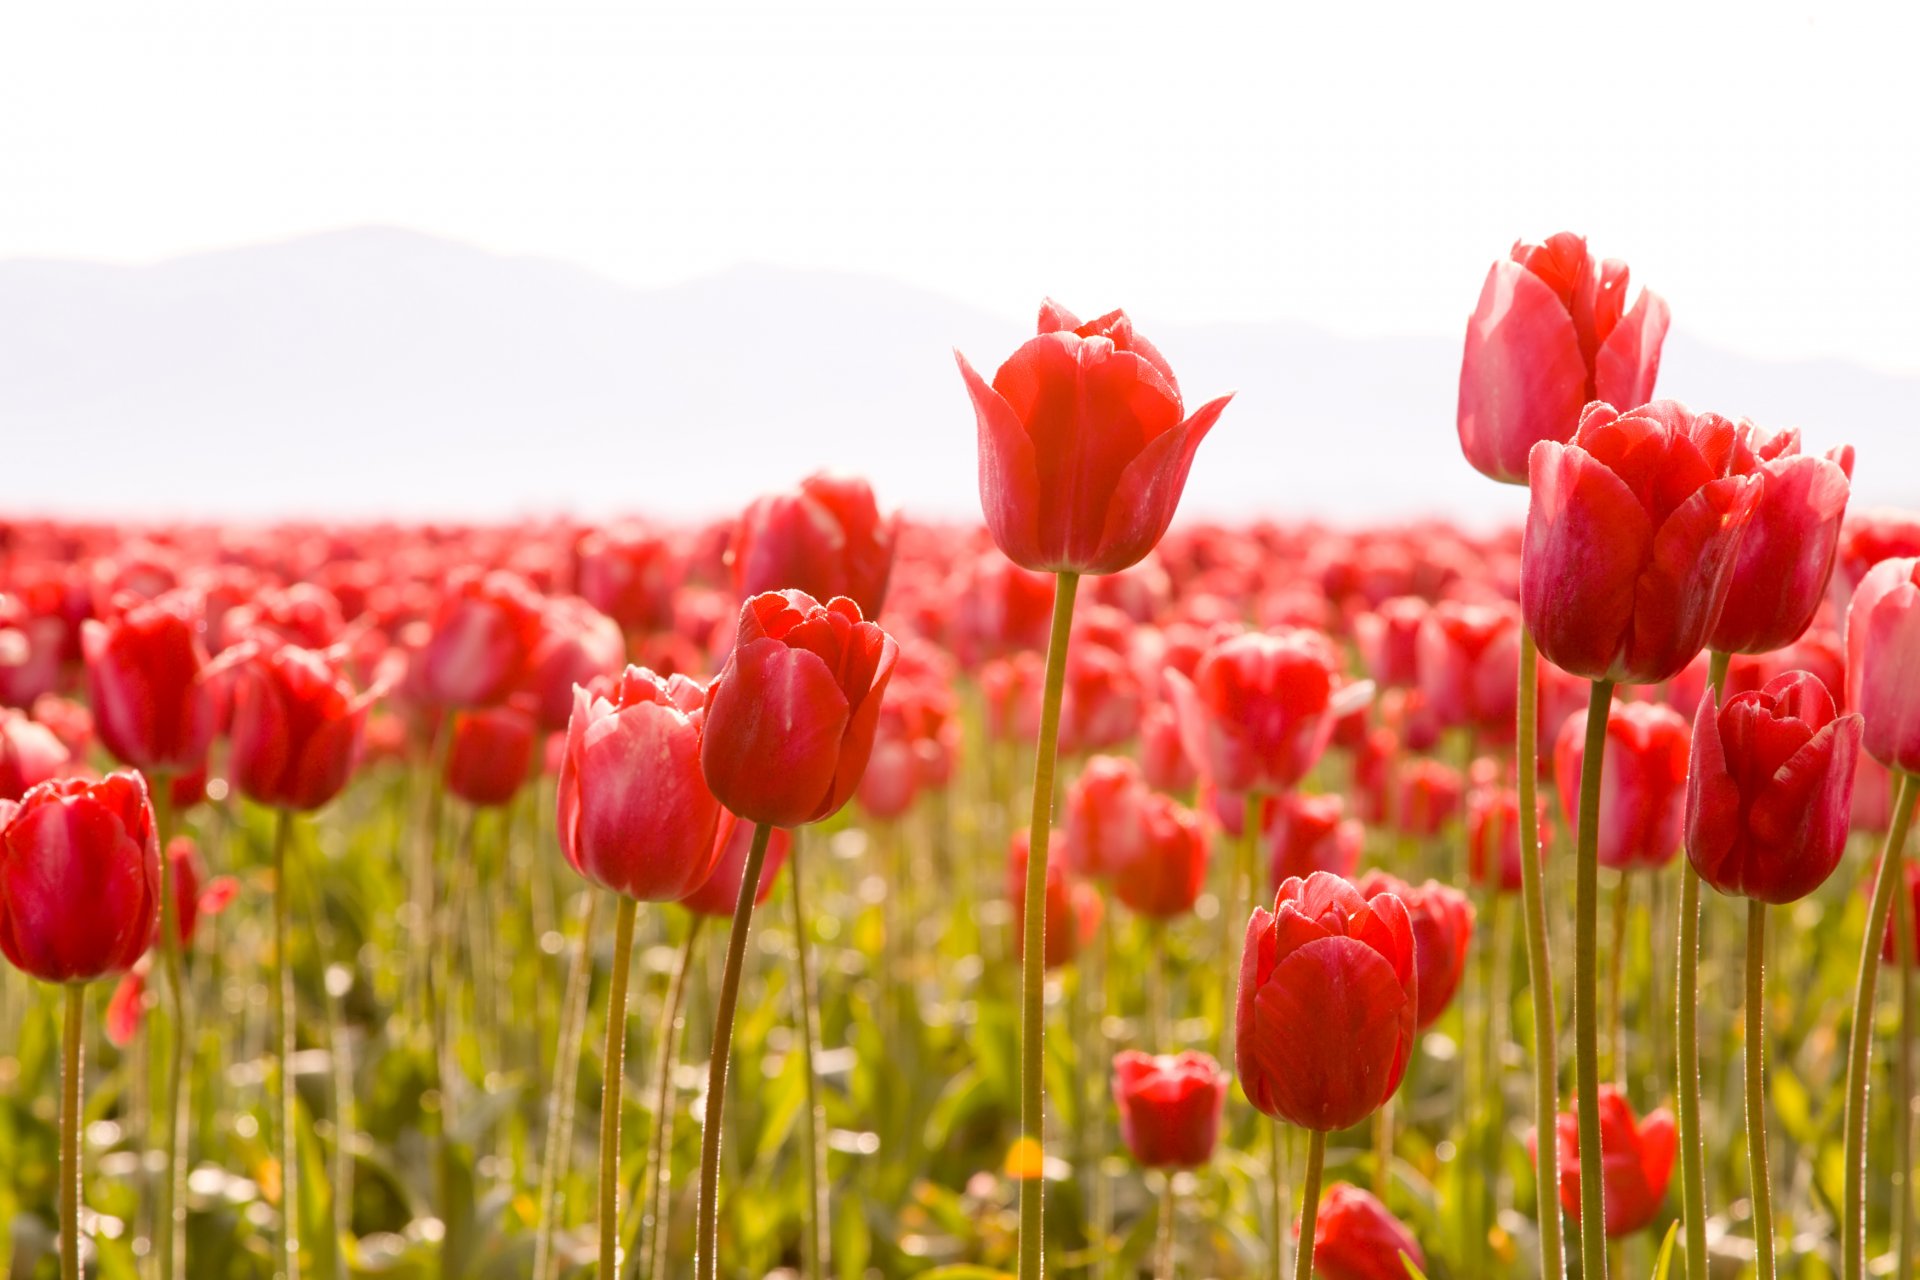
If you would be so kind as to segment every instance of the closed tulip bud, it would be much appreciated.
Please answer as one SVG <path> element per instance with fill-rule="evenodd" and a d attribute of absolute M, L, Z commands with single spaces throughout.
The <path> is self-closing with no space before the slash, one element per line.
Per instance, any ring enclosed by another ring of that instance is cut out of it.
<path fill-rule="evenodd" d="M 1519 617 L 1512 605 L 1480 605 L 1443 601 L 1430 610 L 1419 631 L 1419 689 L 1438 724 L 1450 727 L 1466 726 L 1501 742 L 1513 735 L 1517 709 Z"/>
<path fill-rule="evenodd" d="M 697 914 L 730 920 L 736 910 L 741 885 L 755 830 L 754 825 L 722 809 L 714 837 L 717 860 L 703 884 L 678 900 L 680 905 Z M 789 831 L 777 828 L 771 832 L 755 894 L 755 905 L 764 903 L 770 895 L 790 854 L 793 836 Z"/>
<path fill-rule="evenodd" d="M 1825 686 L 1809 673 L 1793 672 L 1773 679 L 1762 690 L 1735 695 L 1716 711 L 1711 699 L 1703 701 L 1696 716 L 1686 804 L 1686 852 L 1701 878 L 1720 892 L 1777 904 L 1795 901 L 1816 890 L 1837 867 L 1848 838 L 1854 768 L 1863 728 L 1859 714 L 1839 715 Z"/>
<path fill-rule="evenodd" d="M 1377 684 L 1386 687 L 1412 687 L 1420 681 L 1419 638 L 1431 606 L 1421 597 L 1403 596 L 1385 600 L 1377 610 L 1362 613 L 1353 620 L 1353 634 L 1367 672 Z"/>
<path fill-rule="evenodd" d="M 630 667 L 605 698 L 577 689 L 556 787 L 556 812 L 561 850 L 575 870 L 592 883 L 641 902 L 682 899 L 709 879 L 721 850 L 715 845 L 720 808 L 700 768 L 704 732 L 711 726 L 703 688 L 684 676 L 662 679 L 645 668 Z"/>
<path fill-rule="evenodd" d="M 1693 413 L 1674 401 L 1659 401 L 1623 413 L 1604 403 L 1588 405 L 1570 444 L 1541 443 L 1531 455 L 1529 507 L 1522 550 L 1521 601 L 1524 617 L 1544 658 L 1581 678 L 1639 684 L 1659 683 L 1677 674 L 1702 650 L 1731 588 L 1741 541 L 1763 487 L 1759 476 L 1735 474 L 1736 426 L 1718 415 Z"/>
<path fill-rule="evenodd" d="M 1843 445 L 1823 457 L 1801 454 L 1798 431 L 1765 432 L 1742 423 L 1740 469 L 1762 477 L 1761 495 L 1740 545 L 1731 587 L 1708 637 L 1708 647 L 1721 652 L 1756 654 L 1777 650 L 1797 640 L 1809 628 L 1825 596 L 1834 565 L 1850 490 L 1853 449 Z"/>
<path fill-rule="evenodd" d="M 1467 800 L 1468 872 L 1471 883 L 1503 893 L 1517 893 L 1523 886 L 1519 802 L 1516 790 L 1505 787 L 1473 790 Z M 1543 860 L 1545 848 L 1552 843 L 1552 831 L 1545 798 L 1536 796 L 1538 843 L 1534 852 L 1536 864 Z"/>
<path fill-rule="evenodd" d="M 1460 379 L 1457 422 L 1463 452 L 1472 466 L 1494 480 L 1518 485 L 1527 481 L 1529 451 L 1539 441 L 1565 442 L 1574 432 L 1584 405 L 1596 400 L 1639 405 L 1652 394 L 1670 314 L 1664 300 L 1646 289 L 1628 311 L 1629 270 L 1617 259 L 1595 260 L 1583 237 L 1563 231 L 1539 245 L 1516 241 L 1509 258 L 1492 265 L 1468 327 Z"/>
<path fill-rule="evenodd" d="M 82 638 L 96 730 L 105 746 L 121 762 L 147 771 L 189 772 L 203 762 L 216 727 L 216 704 L 203 671 L 208 660 L 201 638 L 202 614 L 196 600 L 178 592 L 135 604 L 108 622 L 90 621 L 83 627 Z"/>
<path fill-rule="evenodd" d="M 1386 892 L 1398 897 L 1407 909 L 1414 935 L 1418 986 L 1416 1029 L 1422 1032 L 1433 1025 L 1448 1008 L 1465 974 L 1475 919 L 1474 907 L 1464 893 L 1431 879 L 1416 887 L 1382 871 L 1371 871 L 1355 882 L 1360 894 L 1370 899 Z"/>
<path fill-rule="evenodd" d="M 1392 825 L 1405 834 L 1426 838 L 1438 836 L 1461 809 L 1465 781 L 1458 770 L 1440 761 L 1422 758 L 1403 761 L 1397 776 L 1398 787 Z"/>
<path fill-rule="evenodd" d="M 838 811 L 856 790 L 871 750 L 886 688 L 898 656 L 898 644 L 879 627 L 863 619 L 857 604 L 843 597 L 823 605 L 801 591 L 757 594 L 742 607 L 735 648 L 707 693 L 707 716 L 701 759 L 708 784 L 722 805 L 749 821 L 784 827 L 819 821 Z"/>
<path fill-rule="evenodd" d="M 305 812 L 321 807 L 343 791 L 357 763 L 368 712 L 378 690 L 356 694 L 333 657 L 291 645 L 248 654 L 230 673 L 232 685 L 231 770 L 239 791 L 259 804 Z"/>
<path fill-rule="evenodd" d="M 539 727 L 549 732 L 563 732 L 572 712 L 574 685 L 591 685 L 596 678 L 617 678 L 626 665 L 625 641 L 619 626 L 579 597 L 554 597 L 543 601 L 540 636 L 530 655 L 526 690 L 533 698 Z"/>
<path fill-rule="evenodd" d="M 1140 764 L 1144 779 L 1152 789 L 1171 793 L 1184 793 L 1193 788 L 1198 780 L 1198 772 L 1182 741 L 1177 715 L 1169 703 L 1152 703 L 1143 714 L 1141 722 Z"/>
<path fill-rule="evenodd" d="M 1855 591 L 1847 616 L 1847 704 L 1865 718 L 1863 743 L 1868 753 L 1882 765 L 1910 772 L 1920 771 L 1920 675 L 1920 569 L 1920 559 L 1885 560 L 1868 571 Z"/>
<path fill-rule="evenodd" d="M 1689 731 L 1686 720 L 1664 704 L 1615 702 L 1610 709 L 1602 774 L 1597 855 L 1599 865 L 1618 870 L 1657 869 L 1672 859 L 1680 847 L 1686 808 Z M 1570 830 L 1576 826 L 1587 718 L 1584 710 L 1568 720 L 1555 749 L 1555 769 L 1564 820 Z"/>
<path fill-rule="evenodd" d="M 466 707 L 496 704 L 525 684 L 542 630 L 541 602 L 522 579 L 513 574 L 497 570 L 486 574 L 463 572 L 450 579 L 434 615 L 429 638 L 419 656 L 418 690 L 432 706 Z"/>
<path fill-rule="evenodd" d="M 96 782 L 74 779 L 51 780 L 30 789 L 18 804 L 0 800 L 0 951 L 21 972 L 50 983 L 88 982 L 129 969 L 151 945 L 158 927 L 161 880 L 159 852 L 146 783 L 137 773 L 114 773 Z"/>
<path fill-rule="evenodd" d="M 1406 1280 L 1408 1274 L 1402 1254 L 1418 1268 L 1426 1268 L 1425 1258 L 1412 1232 L 1369 1192 L 1345 1183 L 1335 1183 L 1323 1194 L 1318 1210 L 1313 1252 L 1313 1274 L 1321 1280 Z M 1296 1219 L 1294 1233 L 1297 1240 L 1300 1228 Z"/>
<path fill-rule="evenodd" d="M 1288 879 L 1304 878 L 1315 872 L 1326 872 L 1345 878 L 1353 876 L 1363 849 L 1365 833 L 1359 820 L 1347 817 L 1343 798 L 1333 793 L 1310 795 L 1289 791 L 1273 797 L 1267 805 L 1265 834 L 1272 886 L 1275 890 Z"/>
<path fill-rule="evenodd" d="M 727 555 L 736 595 L 741 597 L 794 588 L 820 600 L 847 596 L 867 618 L 877 617 L 886 598 L 894 557 L 897 520 L 881 516 L 871 487 L 863 479 L 818 474 L 802 482 L 797 492 L 765 496 L 750 504 L 736 525 Z"/>
<path fill-rule="evenodd" d="M 1140 688 L 1131 666 L 1122 653 L 1103 645 L 1075 643 L 1068 653 L 1058 733 L 1058 751 L 1067 756 L 1093 751 L 1111 750 L 1132 740 L 1139 731 L 1142 702 Z"/>
<path fill-rule="evenodd" d="M 1163 794 L 1147 792 L 1140 798 L 1139 817 L 1143 839 L 1138 847 L 1111 866 L 1114 895 L 1130 909 L 1147 918 L 1162 920 L 1174 918 L 1192 910 L 1204 884 L 1210 855 L 1206 831 L 1198 815 Z"/>
<path fill-rule="evenodd" d="M 637 635 L 669 628 L 673 623 L 674 597 L 683 569 L 666 539 L 631 526 L 587 532 L 575 546 L 575 591 L 596 610 L 608 617 L 624 632 Z"/>
<path fill-rule="evenodd" d="M 1610 1083 L 1599 1084 L 1600 1129 L 1605 1213 L 1605 1233 L 1610 1239 L 1627 1236 L 1645 1227 L 1658 1215 L 1671 1174 L 1677 1149 L 1677 1134 L 1673 1116 L 1663 1107 L 1638 1118 L 1622 1092 Z M 1577 1223 L 1581 1212 L 1581 1184 L 1577 1114 L 1564 1111 L 1557 1116 L 1557 1146 L 1560 1169 L 1560 1199 L 1565 1212 Z M 1529 1149 L 1537 1156 L 1535 1135 L 1529 1135 Z"/>
<path fill-rule="evenodd" d="M 1167 679 L 1188 751 L 1214 786 L 1226 791 L 1282 791 L 1298 783 L 1321 757 L 1329 741 L 1334 721 L 1370 696 L 1371 684 L 1347 685 L 1331 642 L 1318 632 L 1287 630 L 1237 635 L 1215 644 L 1200 661 L 1191 681 L 1170 670 Z"/>
<path fill-rule="evenodd" d="M 1221 396 L 1186 418 L 1172 368 L 1120 310 L 1084 324 L 1049 299 L 1040 309 L 1039 334 L 1016 351 L 988 383 L 956 352 L 977 416 L 980 494 L 987 527 L 1004 555 L 1026 569 L 1043 572 L 1114 573 L 1138 562 L 1160 541 L 1171 521 L 1195 453 L 1230 398 Z"/>
<path fill-rule="evenodd" d="M 50 729 L 12 708 L 0 707 L 0 800 L 19 801 L 32 786 L 64 774 L 70 766 L 71 757 L 66 747 Z"/>
<path fill-rule="evenodd" d="M 1236 1068 L 1243 1090 L 1258 1111 L 1306 1128 L 1328 1132 L 1355 1125 L 1376 1110 L 1400 1086 L 1414 1043 L 1418 998 L 1414 935 L 1405 905 L 1390 893 L 1367 899 L 1351 883 L 1324 872 L 1281 885 L 1273 913 L 1256 907 L 1247 929 L 1236 1002 Z"/>
<path fill-rule="evenodd" d="M 1131 758 L 1094 755 L 1067 788 L 1065 808 L 1066 849 L 1071 868 L 1079 875 L 1101 879 L 1136 857 L 1145 846 L 1147 838 L 1143 807 L 1149 793 L 1140 768 Z"/>
<path fill-rule="evenodd" d="M 1230 1080 L 1212 1056 L 1194 1050 L 1174 1055 L 1152 1055 L 1128 1049 L 1114 1056 L 1112 1091 L 1119 1112 L 1121 1135 L 1133 1158 L 1144 1168 L 1196 1169 L 1210 1161 L 1218 1138 L 1220 1120 Z"/>
<path fill-rule="evenodd" d="M 453 712 L 445 773 L 447 790 L 476 807 L 495 808 L 506 806 L 532 774 L 538 727 L 528 706 L 509 703 L 498 706 Z"/>

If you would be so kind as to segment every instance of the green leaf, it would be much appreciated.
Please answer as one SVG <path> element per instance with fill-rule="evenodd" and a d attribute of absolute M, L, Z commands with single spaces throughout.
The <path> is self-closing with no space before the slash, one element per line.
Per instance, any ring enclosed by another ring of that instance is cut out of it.
<path fill-rule="evenodd" d="M 1680 1224 L 1677 1219 L 1668 1229 L 1659 1253 L 1653 1280 L 1668 1280 Z"/>

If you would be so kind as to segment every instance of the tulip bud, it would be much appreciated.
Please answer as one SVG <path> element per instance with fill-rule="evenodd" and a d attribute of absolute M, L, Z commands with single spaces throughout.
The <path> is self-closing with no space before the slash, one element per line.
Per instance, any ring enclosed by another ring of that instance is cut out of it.
<path fill-rule="evenodd" d="M 1220 641 L 1202 658 L 1191 681 L 1170 670 L 1166 677 L 1189 752 L 1215 786 L 1225 791 L 1284 790 L 1300 781 L 1324 753 L 1335 720 L 1371 695 L 1371 684 L 1347 685 L 1341 677 L 1338 657 L 1327 638 L 1316 632 L 1291 630 L 1273 633 L 1248 633 Z"/>
<path fill-rule="evenodd" d="M 863 617 L 877 617 L 885 600 L 894 558 L 897 519 L 882 518 L 871 487 L 862 479 L 818 474 L 803 481 L 797 492 L 760 497 L 746 509 L 735 528 L 727 555 L 736 595 L 741 598 L 793 588 L 820 600 L 846 596 L 859 606 Z"/>
<path fill-rule="evenodd" d="M 477 807 L 496 808 L 509 804 L 532 773 L 537 726 L 534 718 L 524 706 L 510 704 L 453 712 L 444 779 L 449 792 Z"/>
<path fill-rule="evenodd" d="M 729 920 L 736 911 L 741 885 L 756 826 L 722 809 L 716 829 L 715 844 L 717 859 L 707 879 L 696 889 L 679 899 L 679 904 L 694 913 Z M 755 894 L 756 906 L 767 900 L 791 851 L 793 836 L 789 830 L 775 828 L 771 832 Z"/>
<path fill-rule="evenodd" d="M 1418 987 L 1416 1030 L 1423 1031 L 1433 1025 L 1447 1009 L 1464 977 L 1476 913 L 1465 893 L 1431 879 L 1416 887 L 1382 871 L 1372 871 L 1361 877 L 1355 885 L 1363 897 L 1370 899 L 1387 892 L 1399 898 L 1407 909 L 1414 936 Z"/>
<path fill-rule="evenodd" d="M 1847 616 L 1847 705 L 1864 716 L 1864 747 L 1880 764 L 1910 772 L 1920 771 L 1920 681 L 1913 674 L 1920 662 L 1920 584 L 1920 559 L 1885 560 L 1866 573 L 1855 592 Z"/>
<path fill-rule="evenodd" d="M 1610 707 L 1602 775 L 1607 784 L 1601 789 L 1597 854 L 1599 865 L 1618 870 L 1653 869 L 1664 866 L 1679 850 L 1685 816 L 1689 739 L 1688 723 L 1675 710 L 1660 703 L 1615 703 Z M 1567 721 L 1555 750 L 1555 768 L 1563 818 L 1570 830 L 1576 826 L 1588 713 L 1581 711 Z"/>
<path fill-rule="evenodd" d="M 368 711 L 376 693 L 356 694 L 331 656 L 290 645 L 246 655 L 232 671 L 231 768 L 238 790 L 259 804 L 304 811 L 320 808 L 343 790 L 356 764 Z"/>
<path fill-rule="evenodd" d="M 1122 1141 L 1143 1168 L 1196 1168 L 1209 1162 L 1217 1142 L 1220 1120 L 1230 1080 L 1212 1056 L 1192 1050 L 1173 1057 L 1126 1050 L 1116 1055 L 1113 1065 L 1112 1091 L 1119 1112 Z"/>
<path fill-rule="evenodd" d="M 1610 1239 L 1629 1235 L 1647 1226 L 1658 1215 L 1671 1174 L 1677 1149 L 1677 1133 L 1672 1115 L 1664 1107 L 1637 1118 L 1623 1093 L 1611 1083 L 1599 1084 L 1600 1131 L 1604 1187 L 1605 1233 Z M 1557 1116 L 1557 1148 L 1560 1167 L 1560 1199 L 1565 1212 L 1578 1224 L 1581 1211 L 1581 1185 L 1578 1116 L 1570 1111 Z M 1529 1134 L 1529 1147 L 1537 1161 L 1536 1137 Z"/>
<path fill-rule="evenodd" d="M 1798 431 L 1767 433 L 1742 423 L 1740 469 L 1759 475 L 1763 482 L 1760 497 L 1741 543 L 1731 585 L 1725 604 L 1709 633 L 1708 647 L 1720 652 L 1754 654 L 1780 649 L 1798 639 L 1809 628 L 1825 595 L 1835 561 L 1850 487 L 1854 450 L 1846 445 L 1823 457 L 1801 454 Z"/>
<path fill-rule="evenodd" d="M 47 781 L 29 790 L 20 802 L 0 801 L 0 953 L 24 973 L 50 983 L 87 982 L 129 969 L 150 946 L 158 926 L 161 870 L 153 816 L 144 779 L 136 773 L 114 773 L 97 782 L 73 779 Z"/>
<path fill-rule="evenodd" d="M 1137 848 L 1110 865 L 1115 895 L 1134 912 L 1152 919 L 1170 919 L 1192 910 L 1204 885 L 1209 857 L 1209 845 L 1205 829 L 1197 815 L 1163 794 L 1146 792 L 1139 801 L 1139 819 L 1142 838 Z"/>
<path fill-rule="evenodd" d="M 203 673 L 208 658 L 200 637 L 202 617 L 196 600 L 179 592 L 136 604 L 109 622 L 88 621 L 81 632 L 97 733 L 110 752 L 126 765 L 152 771 L 187 772 L 202 764 L 216 727 L 216 706 Z"/>
<path fill-rule="evenodd" d="M 1346 1183 L 1336 1183 L 1326 1190 L 1319 1204 L 1313 1250 L 1313 1271 L 1318 1280 L 1405 1280 L 1408 1275 L 1402 1254 L 1418 1268 L 1425 1269 L 1426 1260 L 1412 1232 L 1370 1193 Z M 1296 1219 L 1294 1233 L 1297 1240 L 1300 1227 Z"/>

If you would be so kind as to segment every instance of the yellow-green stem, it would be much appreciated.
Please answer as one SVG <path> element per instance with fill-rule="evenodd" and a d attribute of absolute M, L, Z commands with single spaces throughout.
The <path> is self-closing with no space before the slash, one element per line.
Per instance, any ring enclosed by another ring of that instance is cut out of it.
<path fill-rule="evenodd" d="M 1745 1076 L 1747 1141 L 1758 1280 L 1774 1280 L 1775 1272 L 1767 1141 L 1764 1026 L 1765 982 L 1764 978 L 1766 902 L 1749 898 L 1746 949 Z"/>
<path fill-rule="evenodd" d="M 1043 1157 L 1044 1089 L 1043 1075 L 1045 910 L 1044 906 L 1060 710 L 1078 574 L 1070 571 L 1057 574 L 1035 765 L 1024 902 L 1020 1090 L 1020 1140 L 1023 1145 L 1020 1191 L 1019 1280 L 1037 1280 L 1044 1275 Z"/>
<path fill-rule="evenodd" d="M 697 1280 L 714 1280 L 718 1273 L 718 1182 L 728 1070 L 735 1013 L 748 938 L 759 882 L 773 827 L 762 822 L 756 825 L 733 915 L 715 1019 L 703 1124 L 701 1175 L 695 1248 Z"/>
<path fill-rule="evenodd" d="M 618 1201 L 620 1174 L 621 1113 L 627 1021 L 628 990 L 637 901 L 621 894 L 616 904 L 616 929 L 613 962 L 610 980 L 603 1062 L 598 1199 L 599 1276 L 612 1280 L 617 1276 L 619 1228 Z"/>
<path fill-rule="evenodd" d="M 188 995 L 178 925 L 181 910 L 175 877 L 167 852 L 175 828 L 170 776 L 157 770 L 149 779 L 157 842 L 161 853 L 161 892 L 160 953 L 171 1018 L 163 1097 L 155 1112 L 161 1123 L 162 1170 L 156 1226 L 155 1273 L 162 1280 L 185 1280 L 184 1234 L 187 1163 L 183 1132 L 185 1063 L 191 1030 Z"/>
<path fill-rule="evenodd" d="M 656 1278 L 664 1276 L 671 1197 L 671 1160 L 673 1127 L 672 1078 L 679 1054 L 680 1017 L 698 938 L 708 917 L 693 912 L 671 984 L 668 1003 L 662 1019 L 656 1077 L 653 1138 L 642 1182 L 643 1207 L 643 1237 L 636 1253 L 647 1262 L 646 1274 Z"/>
<path fill-rule="evenodd" d="M 1898 966 L 1898 999 L 1899 1015 L 1897 1070 L 1898 1103 L 1895 1116 L 1895 1139 L 1898 1197 L 1895 1204 L 1896 1276 L 1914 1277 L 1914 1240 L 1912 1123 L 1915 1075 L 1914 1064 L 1915 1012 L 1913 1003 L 1915 954 L 1911 895 L 1901 886 L 1894 896 L 1893 925 L 1896 936 L 1895 953 Z"/>
<path fill-rule="evenodd" d="M 1564 1280 L 1557 1126 L 1558 1090 L 1557 1019 L 1539 844 L 1537 797 L 1538 651 L 1530 632 L 1523 625 L 1521 635 L 1516 742 L 1516 781 L 1520 828 L 1523 916 L 1531 1000 L 1535 1096 L 1540 1264 L 1542 1280 Z"/>
<path fill-rule="evenodd" d="M 1700 1080 L 1697 1015 L 1701 879 L 1690 858 L 1683 859 L 1680 916 L 1678 924 L 1676 1084 L 1681 1173 L 1682 1219 L 1684 1223 L 1684 1253 L 1688 1280 L 1706 1280 L 1709 1261 L 1706 1231 L 1704 1138 L 1700 1118 Z M 1714 650 L 1709 657 L 1709 695 L 1718 703 L 1730 662 L 1730 653 Z"/>
<path fill-rule="evenodd" d="M 1314 1272 L 1313 1258 L 1318 1205 L 1324 1160 L 1326 1137 L 1325 1133 L 1316 1129 L 1309 1133 L 1309 1146 L 1300 1222 L 1300 1230 L 1294 1270 L 1295 1280 L 1310 1280 Z M 1285 1232 L 1286 1223 L 1276 1223 L 1276 1232 Z"/>
<path fill-rule="evenodd" d="M 298 1141 L 292 1061 L 296 1047 L 293 976 L 290 955 L 291 886 L 288 871 L 288 857 L 296 816 L 294 810 L 283 808 L 277 812 L 274 846 L 274 1040 L 273 1059 L 277 1096 L 281 1190 L 281 1262 L 286 1280 L 300 1280 Z"/>
<path fill-rule="evenodd" d="M 803 1217 L 803 1259 L 805 1280 L 822 1280 L 830 1263 L 830 1248 L 826 1234 L 830 1219 L 824 1140 L 825 1122 L 818 1094 L 815 1061 L 820 1036 L 808 962 L 808 928 L 803 902 L 802 849 L 805 842 L 796 836 L 791 845 L 788 876 L 796 954 L 796 995 L 804 1085 L 804 1107 L 801 1125 L 808 1207 Z M 889 887 L 889 897 L 904 890 L 904 882 L 896 881 Z"/>
<path fill-rule="evenodd" d="M 556 1258 L 552 1248 L 556 1211 L 556 1192 L 572 1149 L 572 1120 L 591 969 L 591 941 L 598 918 L 600 894 L 590 890 L 584 895 L 587 913 L 570 963 L 561 1012 L 555 1068 L 549 1096 L 539 1192 L 539 1224 L 536 1232 L 533 1280 L 554 1280 Z"/>
<path fill-rule="evenodd" d="M 1902 863 L 1907 838 L 1920 790 L 1914 775 L 1896 769 L 1897 797 L 1871 899 L 1859 967 L 1849 1044 L 1845 1122 L 1845 1173 L 1842 1233 L 1842 1280 L 1864 1280 L 1866 1237 L 1865 1191 L 1867 1107 L 1874 1003 L 1881 951 L 1895 893 L 1904 891 Z"/>
<path fill-rule="evenodd" d="M 1175 1170 L 1167 1169 L 1163 1171 L 1162 1184 L 1159 1197 L 1155 1272 L 1155 1280 L 1174 1280 L 1174 1250 L 1176 1201 L 1175 1180 L 1177 1175 Z"/>
<path fill-rule="evenodd" d="M 62 1089 L 60 1124 L 60 1239 L 62 1280 L 81 1280 L 79 1210 L 83 1195 L 83 1177 L 80 1140 L 84 1044 L 85 984 L 73 983 L 65 987 Z"/>
<path fill-rule="evenodd" d="M 1580 1228 L 1583 1280 L 1606 1280 L 1607 1268 L 1599 1099 L 1597 1000 L 1598 986 L 1597 855 L 1600 793 L 1613 682 L 1598 679 L 1591 684 L 1581 776 L 1576 855 L 1576 1061 L 1581 1205 Z"/>

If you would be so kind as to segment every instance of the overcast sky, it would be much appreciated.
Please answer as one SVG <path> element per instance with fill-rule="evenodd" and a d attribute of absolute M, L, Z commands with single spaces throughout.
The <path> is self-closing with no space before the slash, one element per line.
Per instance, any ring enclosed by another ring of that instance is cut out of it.
<path fill-rule="evenodd" d="M 1348 333 L 1457 333 L 1487 263 L 1515 238 L 1575 228 L 1669 297 L 1679 325 L 1724 347 L 1767 357 L 1838 356 L 1920 373 L 1920 87 L 1920 5 L 1407 5 L 988 4 L 428 3 L 4 2 L 0 24 L 0 254 L 138 261 L 362 223 L 398 224 L 506 250 L 567 258 L 638 284 L 673 281 L 743 260 L 861 270 L 928 286 L 1007 314 L 1026 314 L 1045 292 L 1090 312 L 1116 305 L 1165 321 L 1294 318 Z"/>

